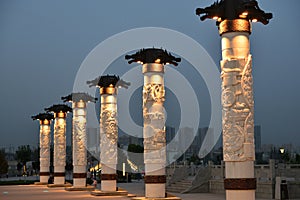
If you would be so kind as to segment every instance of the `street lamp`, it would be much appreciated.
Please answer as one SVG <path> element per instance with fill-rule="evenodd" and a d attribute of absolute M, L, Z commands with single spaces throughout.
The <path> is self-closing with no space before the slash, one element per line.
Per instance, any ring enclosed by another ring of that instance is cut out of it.
<path fill-rule="evenodd" d="M 285 150 L 284 147 L 280 147 L 279 151 L 280 151 L 281 154 L 284 154 Z"/>
<path fill-rule="evenodd" d="M 215 20 L 219 30 L 219 33 L 222 38 L 222 59 L 221 63 L 222 93 L 222 114 L 223 136 L 223 146 L 226 175 L 224 182 L 224 187 L 226 191 L 226 199 L 232 199 L 255 200 L 256 181 L 254 173 L 255 148 L 254 147 L 254 110 L 252 68 L 252 57 L 250 53 L 250 45 L 249 36 L 252 30 L 251 26 L 251 22 L 260 22 L 265 25 L 269 23 L 269 21 L 272 17 L 272 13 L 266 13 L 259 8 L 257 1 L 253 0 L 222 0 L 216 2 L 209 7 L 196 9 L 196 14 L 200 16 L 200 20 L 211 19 Z"/>
<path fill-rule="evenodd" d="M 280 147 L 279 149 L 280 155 L 280 159 L 282 163 L 285 163 L 284 156 L 285 151 L 284 147 Z"/>

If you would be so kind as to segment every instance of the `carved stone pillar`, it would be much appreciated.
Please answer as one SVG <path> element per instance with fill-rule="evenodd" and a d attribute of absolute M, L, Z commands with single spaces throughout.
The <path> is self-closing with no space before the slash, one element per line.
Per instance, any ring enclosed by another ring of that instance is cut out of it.
<path fill-rule="evenodd" d="M 86 93 L 81 92 L 77 92 L 61 98 L 64 102 L 72 102 L 73 118 L 72 124 L 73 126 L 72 130 L 73 142 L 73 187 L 69 188 L 66 188 L 66 190 L 70 191 L 74 191 L 90 189 L 86 187 L 87 157 L 86 145 L 87 141 L 86 124 L 86 116 L 87 108 L 86 110 L 87 103 L 92 102 L 96 102 L 97 98 L 95 98 Z"/>
<path fill-rule="evenodd" d="M 47 119 L 43 119 L 45 120 L 40 120 L 40 182 L 43 183 L 48 183 L 49 175 L 50 175 L 49 171 L 50 163 L 50 152 L 51 132 L 51 121 Z"/>
<path fill-rule="evenodd" d="M 68 106 L 64 104 L 57 104 L 45 109 L 45 111 L 54 113 L 54 120 L 55 118 L 54 125 L 54 185 L 59 186 L 64 186 L 65 182 L 65 176 L 66 154 L 66 117 L 68 112 L 72 112 L 72 109 Z"/>
<path fill-rule="evenodd" d="M 143 64 L 144 85 L 143 92 L 143 109 L 144 127 L 143 131 L 144 139 L 144 152 L 145 174 L 145 194 L 146 198 L 165 198 L 165 189 L 166 177 L 165 173 L 166 157 L 165 144 L 166 146 L 165 127 L 164 102 L 165 98 L 164 79 L 163 77 L 164 73 L 164 67 L 162 64 L 152 63 Z"/>
<path fill-rule="evenodd" d="M 54 125 L 54 184 L 65 184 L 65 175 L 66 155 L 66 113 L 62 112 L 58 112 L 60 113 L 54 113 L 55 120 Z"/>
<path fill-rule="evenodd" d="M 225 20 L 221 22 L 219 28 L 222 39 L 222 59 L 221 63 L 222 93 L 222 104 L 223 108 L 222 113 L 223 137 L 223 149 L 225 165 L 225 175 L 224 186 L 226 190 L 226 195 L 227 199 L 232 199 L 255 200 L 256 180 L 254 174 L 254 162 L 255 158 L 254 137 L 254 106 L 252 86 L 253 85 L 252 72 L 252 58 L 250 54 L 250 48 L 249 35 L 251 32 L 251 25 L 249 21 L 241 19 Z"/>
<path fill-rule="evenodd" d="M 116 169 L 117 161 L 117 147 L 118 133 L 117 110 L 117 88 L 112 85 L 108 87 L 100 87 L 101 101 L 100 126 L 100 147 L 101 151 L 100 155 L 101 163 L 101 191 L 116 191 L 117 185 L 116 179 L 117 179 Z"/>
<path fill-rule="evenodd" d="M 74 102 L 72 103 L 73 113 L 73 168 L 73 186 L 76 187 L 85 187 L 86 185 L 86 169 L 87 161 L 86 140 L 86 102 L 82 101 L 78 101 L 80 102 Z"/>
<path fill-rule="evenodd" d="M 52 114 L 50 113 L 40 113 L 40 114 L 30 117 L 34 120 L 39 120 L 40 124 L 40 135 L 39 133 L 40 142 L 40 182 L 36 182 L 35 184 L 47 184 L 49 179 L 50 171 L 49 166 L 50 168 L 50 152 L 51 132 L 51 122 L 54 118 Z"/>
<path fill-rule="evenodd" d="M 218 1 L 205 8 L 196 8 L 196 14 L 200 16 L 200 20 L 211 19 L 215 19 L 222 39 L 222 52 L 221 71 L 222 85 L 222 100 L 223 152 L 225 164 L 225 174 L 224 187 L 226 191 L 226 199 L 231 200 L 239 199 L 248 200 L 255 200 L 256 180 L 254 174 L 254 162 L 255 158 L 254 137 L 254 112 L 252 68 L 252 58 L 250 54 L 250 47 L 249 36 L 251 33 L 251 22 L 260 22 L 266 26 L 272 18 L 272 13 L 267 13 L 261 10 L 256 0 L 247 1 L 243 0 L 225 0 L 223 1 Z"/>
<path fill-rule="evenodd" d="M 166 180 L 166 174 L 165 170 L 166 162 L 166 143 L 165 122 L 164 103 L 165 99 L 164 76 L 164 65 L 171 64 L 177 66 L 181 59 L 175 57 L 165 50 L 154 48 L 150 48 L 146 49 L 142 49 L 134 54 L 125 56 L 129 64 L 135 62 L 143 64 L 142 71 L 144 76 L 143 99 L 143 111 L 144 127 L 143 131 L 144 143 L 144 152 L 145 174 L 145 198 L 160 198 L 164 199 L 167 198 L 165 190 Z M 139 197 L 134 199 L 140 199 Z"/>

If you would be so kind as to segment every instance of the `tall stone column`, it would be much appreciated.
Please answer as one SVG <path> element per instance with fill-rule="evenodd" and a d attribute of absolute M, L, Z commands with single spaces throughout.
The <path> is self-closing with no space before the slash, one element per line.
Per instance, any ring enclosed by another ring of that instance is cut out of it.
<path fill-rule="evenodd" d="M 165 170 L 166 162 L 166 145 L 165 122 L 164 103 L 165 99 L 164 76 L 165 71 L 164 66 L 166 64 L 171 63 L 177 66 L 177 62 L 180 62 L 180 58 L 176 58 L 164 50 L 152 48 L 153 49 L 143 49 L 135 54 L 126 56 L 125 59 L 132 59 L 127 63 L 137 62 L 143 64 L 142 71 L 144 76 L 143 99 L 143 111 L 144 127 L 143 131 L 144 143 L 145 183 L 145 198 L 166 198 L 166 193 L 165 189 L 166 181 L 166 174 Z"/>
<path fill-rule="evenodd" d="M 73 116 L 72 123 L 73 129 L 72 127 L 73 149 L 73 188 L 66 188 L 74 191 L 74 188 L 82 188 L 86 187 L 87 163 L 87 152 L 86 147 L 87 143 L 86 122 L 86 111 L 87 111 L 86 107 L 88 102 L 96 102 L 97 99 L 85 93 L 73 93 L 61 99 L 65 102 L 72 102 Z"/>
<path fill-rule="evenodd" d="M 222 116 L 223 138 L 223 152 L 225 164 L 225 172 L 224 187 L 226 191 L 226 199 L 232 199 L 255 200 L 256 181 L 254 171 L 255 152 L 254 141 L 254 112 L 253 89 L 252 66 L 252 57 L 250 53 L 250 45 L 249 36 L 251 33 L 251 21 L 255 22 L 259 21 L 266 25 L 272 17 L 272 13 L 266 13 L 259 8 L 256 1 L 230 0 L 225 0 L 203 9 L 199 7 L 196 11 L 196 15 L 203 15 L 199 18 L 203 20 L 210 18 L 217 20 L 217 23 L 221 37 L 222 45 L 221 77 L 222 81 Z"/>
<path fill-rule="evenodd" d="M 165 192 L 166 176 L 165 172 L 166 160 L 166 145 L 165 124 L 164 103 L 165 99 L 164 78 L 163 79 L 164 71 L 164 66 L 161 64 L 152 63 L 148 64 L 143 64 L 144 83 L 143 92 L 143 109 L 144 127 L 143 131 L 144 141 L 144 148 L 145 178 L 145 193 L 146 197 L 165 197 Z"/>
<path fill-rule="evenodd" d="M 106 192 L 117 192 L 117 173 L 116 173 L 118 150 L 117 146 L 118 136 L 117 103 L 117 99 L 118 87 L 123 87 L 127 88 L 129 84 L 123 81 L 117 76 L 108 75 L 106 76 L 102 76 L 92 81 L 86 82 L 92 86 L 96 86 L 100 87 L 101 102 L 100 119 L 100 145 L 101 179 L 101 190 L 103 193 L 94 194 L 97 195 L 101 195 L 105 194 L 110 195 L 114 195 L 115 193 L 104 193 Z"/>
<path fill-rule="evenodd" d="M 239 198 L 246 199 L 255 199 L 256 180 L 254 173 L 255 148 L 254 145 L 254 106 L 252 86 L 253 82 L 252 75 L 252 58 L 250 54 L 250 45 L 249 41 L 250 27 L 250 22 L 242 19 L 237 19 L 230 21 L 224 20 L 220 25 L 220 31 L 225 31 L 222 34 L 222 56 L 221 67 L 222 89 L 222 104 L 223 108 L 222 113 L 223 139 L 223 152 L 225 164 L 225 178 L 224 183 L 226 191 L 226 195 L 228 199 L 235 199 Z M 231 31 L 227 32 L 222 28 L 230 23 L 237 24 L 239 32 Z M 246 31 L 241 29 L 246 27 Z"/>
<path fill-rule="evenodd" d="M 57 104 L 45 109 L 45 110 L 49 112 L 53 112 L 54 114 L 55 121 L 54 122 L 54 185 L 64 185 L 65 183 L 65 176 L 66 154 L 66 121 L 67 113 L 72 111 L 72 109 L 66 105 L 61 104 Z"/>
<path fill-rule="evenodd" d="M 40 184 L 47 184 L 48 182 L 49 177 L 50 173 L 50 153 L 51 133 L 51 122 L 54 118 L 52 114 L 48 113 L 41 113 L 32 117 L 33 120 L 39 120 L 40 124 L 40 132 L 39 136 L 40 140 L 40 174 L 39 172 L 40 178 Z"/>
<path fill-rule="evenodd" d="M 107 88 L 103 87 L 100 89 L 101 99 L 100 126 L 100 147 L 101 151 L 100 155 L 101 163 L 101 191 L 116 191 L 116 182 L 117 176 L 116 172 L 117 158 L 117 148 L 118 132 L 117 109 L 117 88 L 111 87 Z"/>

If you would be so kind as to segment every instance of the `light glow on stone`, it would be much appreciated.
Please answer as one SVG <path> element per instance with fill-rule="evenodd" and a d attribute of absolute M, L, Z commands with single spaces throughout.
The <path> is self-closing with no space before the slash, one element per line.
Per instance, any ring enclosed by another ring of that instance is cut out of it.
<path fill-rule="evenodd" d="M 125 163 L 123 163 L 123 176 L 125 176 Z"/>

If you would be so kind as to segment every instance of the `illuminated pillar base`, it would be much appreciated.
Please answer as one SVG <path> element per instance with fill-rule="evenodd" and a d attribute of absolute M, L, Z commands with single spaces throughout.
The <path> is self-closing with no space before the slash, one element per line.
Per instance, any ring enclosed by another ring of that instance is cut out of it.
<path fill-rule="evenodd" d="M 165 191 L 166 183 L 165 185 L 166 179 L 165 172 L 165 168 L 161 168 L 163 167 L 161 163 L 157 164 L 153 163 L 147 163 L 145 167 L 146 172 L 145 179 L 145 197 L 150 198 L 165 198 L 166 196 L 166 189 Z"/>
<path fill-rule="evenodd" d="M 145 196 L 148 198 L 164 198 L 166 196 L 165 191 L 165 184 L 145 184 Z"/>
<path fill-rule="evenodd" d="M 116 181 L 117 180 L 102 180 L 101 183 L 101 191 L 116 191 L 117 186 Z"/>
<path fill-rule="evenodd" d="M 65 184 L 65 166 L 54 166 L 54 184 L 57 185 Z"/>
<path fill-rule="evenodd" d="M 84 166 L 80 166 L 76 165 L 73 169 L 73 186 L 71 187 L 66 187 L 65 190 L 68 191 L 92 191 L 96 188 L 93 186 L 86 185 L 86 175 L 85 171 L 86 167 L 84 164 Z"/>
<path fill-rule="evenodd" d="M 226 177 L 224 184 L 224 186 L 226 190 L 226 198 L 230 200 L 233 199 L 253 200 L 255 199 L 255 195 L 256 181 L 254 177 L 253 161 L 247 161 L 243 162 L 227 162 L 225 163 Z M 248 177 L 253 177 L 251 178 Z"/>
<path fill-rule="evenodd" d="M 50 175 L 49 171 L 49 167 L 42 167 L 41 165 L 40 170 L 40 183 L 48 183 L 49 175 Z"/>
<path fill-rule="evenodd" d="M 85 187 L 86 185 L 86 166 L 74 166 L 73 173 L 73 186 L 76 187 Z"/>
<path fill-rule="evenodd" d="M 255 190 L 251 191 L 253 190 L 246 191 L 236 190 L 226 190 L 226 199 L 234 200 L 236 199 L 251 200 L 255 199 Z"/>
<path fill-rule="evenodd" d="M 86 185 L 86 178 L 74 178 L 73 181 L 73 187 L 85 187 Z"/>
<path fill-rule="evenodd" d="M 125 190 L 120 188 L 117 188 L 117 183 L 116 178 L 117 180 L 116 169 L 115 171 L 116 164 L 114 164 L 106 165 L 102 164 L 101 175 L 101 190 L 96 190 L 90 193 L 95 196 L 127 196 L 128 194 L 129 193 Z"/>
<path fill-rule="evenodd" d="M 61 184 L 65 184 L 65 177 L 63 176 L 55 176 L 54 179 L 54 184 L 60 185 Z"/>
<path fill-rule="evenodd" d="M 117 179 L 116 170 L 116 164 L 107 165 L 102 164 L 101 174 L 101 191 L 116 191 L 117 189 L 117 184 L 116 177 Z"/>
<path fill-rule="evenodd" d="M 40 176 L 40 183 L 48 183 L 49 176 Z"/>

